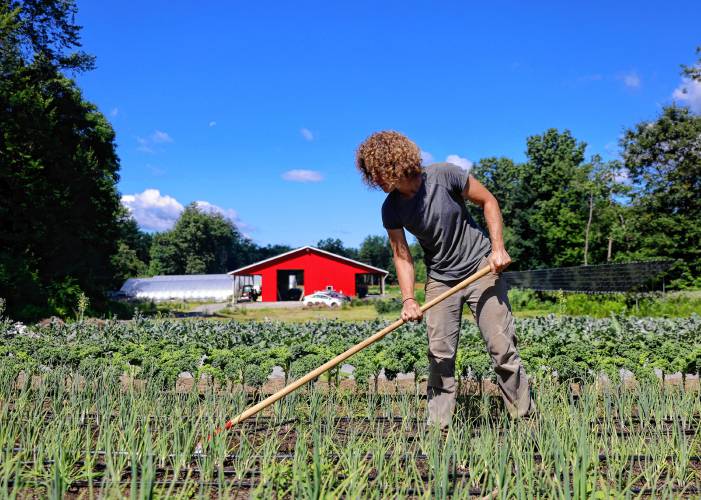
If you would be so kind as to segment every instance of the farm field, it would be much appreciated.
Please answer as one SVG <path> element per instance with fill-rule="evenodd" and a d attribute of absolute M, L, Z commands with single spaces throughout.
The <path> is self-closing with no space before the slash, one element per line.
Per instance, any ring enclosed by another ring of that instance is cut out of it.
<path fill-rule="evenodd" d="M 701 54 L 698 0 L 674 9 L 646 8 L 638 2 L 559 4 L 436 2 L 274 2 L 103 2 L 83 0 L 0 0 L 0 500 L 185 499 L 387 499 L 574 500 L 701 499 Z"/>
<path fill-rule="evenodd" d="M 72 380 L 67 372 L 57 371 L 37 386 L 13 384 L 6 371 L 2 375 L 0 493 L 4 497 L 131 498 L 460 498 L 477 497 L 500 498 L 697 498 L 701 481 L 701 458 L 698 428 L 701 409 L 698 392 L 649 384 L 627 389 L 587 387 L 577 396 L 564 384 L 537 384 L 538 417 L 526 422 L 510 422 L 497 400 L 489 395 L 462 397 L 452 428 L 446 434 L 425 426 L 425 400 L 415 394 L 382 395 L 339 392 L 301 391 L 276 404 L 272 410 L 208 441 L 217 426 L 244 408 L 247 399 L 243 392 L 218 394 L 211 391 L 176 394 L 148 383 L 145 389 L 125 389 L 108 374 Z M 192 454 L 201 438 L 207 444 L 202 454 Z"/>
<path fill-rule="evenodd" d="M 493 375 L 476 326 L 464 323 L 457 364 L 462 394 L 452 428 L 445 434 L 424 424 L 426 402 L 419 384 L 425 375 L 424 325 L 410 324 L 350 359 L 356 380 L 345 380 L 339 369 L 330 371 L 324 382 L 298 391 L 234 430 L 208 439 L 217 427 L 266 392 L 273 366 L 281 367 L 288 379 L 298 377 L 386 324 L 380 321 L 353 323 L 330 321 L 296 324 L 269 322 L 137 320 L 129 322 L 78 322 L 33 328 L 3 320 L 0 348 L 0 493 L 3 497 L 106 498 L 138 497 L 225 498 L 446 498 L 539 498 L 698 497 L 701 484 L 701 455 L 698 427 L 701 409 L 698 383 L 663 385 L 656 374 L 697 374 L 701 365 L 701 318 L 577 318 L 551 316 L 517 320 L 520 350 L 533 384 L 539 412 L 529 421 L 511 421 L 489 383 Z M 187 372 L 198 383 L 185 390 L 178 382 Z M 634 381 L 621 382 L 621 369 L 636 375 Z M 194 454 L 196 444 L 204 438 L 204 454 Z M 398 381 L 398 374 L 414 372 L 414 379 Z"/>

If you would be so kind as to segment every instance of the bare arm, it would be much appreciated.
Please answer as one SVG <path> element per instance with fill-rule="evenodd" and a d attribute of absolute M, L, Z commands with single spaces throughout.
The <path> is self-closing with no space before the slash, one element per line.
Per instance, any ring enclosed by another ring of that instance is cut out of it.
<path fill-rule="evenodd" d="M 511 263 L 511 259 L 505 248 L 503 238 L 503 222 L 500 208 L 497 200 L 474 176 L 470 175 L 462 194 L 464 198 L 482 207 L 485 217 L 492 247 L 492 252 L 489 258 L 489 264 L 493 273 L 497 273 L 502 271 Z"/>
<path fill-rule="evenodd" d="M 421 321 L 422 315 L 418 302 L 414 298 L 414 291 L 415 277 L 413 259 L 403 229 L 388 229 L 389 242 L 393 252 L 393 257 L 403 301 L 403 306 L 401 316 L 404 321 Z"/>

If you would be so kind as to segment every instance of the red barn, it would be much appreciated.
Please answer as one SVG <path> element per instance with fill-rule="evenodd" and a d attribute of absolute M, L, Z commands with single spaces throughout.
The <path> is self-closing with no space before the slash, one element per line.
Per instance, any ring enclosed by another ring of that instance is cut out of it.
<path fill-rule="evenodd" d="M 332 289 L 349 296 L 355 296 L 363 285 L 369 281 L 379 280 L 382 294 L 384 291 L 384 282 L 388 272 L 370 265 L 310 246 L 306 246 L 229 272 L 239 284 L 235 284 L 235 291 L 241 282 L 247 281 L 251 282 L 254 276 L 261 276 L 261 301 L 268 302 L 289 300 L 292 295 L 288 291 L 293 288 L 301 289 L 304 296 L 319 291 Z"/>

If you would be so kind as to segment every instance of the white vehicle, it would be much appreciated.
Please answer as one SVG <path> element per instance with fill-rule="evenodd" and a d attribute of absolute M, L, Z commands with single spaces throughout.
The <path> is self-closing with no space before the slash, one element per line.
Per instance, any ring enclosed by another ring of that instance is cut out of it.
<path fill-rule="evenodd" d="M 339 307 L 343 304 L 343 300 L 329 295 L 325 293 L 318 292 L 310 295 L 305 296 L 303 300 L 304 306 L 308 307 L 316 305 L 325 305 L 329 307 Z"/>

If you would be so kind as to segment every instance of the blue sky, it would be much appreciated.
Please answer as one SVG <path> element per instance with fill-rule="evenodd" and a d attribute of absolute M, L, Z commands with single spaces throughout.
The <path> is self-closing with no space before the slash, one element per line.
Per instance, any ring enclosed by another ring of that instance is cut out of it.
<path fill-rule="evenodd" d="M 588 143 L 587 153 L 612 158 L 617 154 L 617 140 L 624 129 L 640 121 L 653 119 L 683 84 L 678 65 L 695 61 L 695 48 L 701 44 L 701 2 L 528 2 L 426 2 L 404 1 L 302 2 L 78 1 L 84 49 L 97 57 L 97 70 L 77 77 L 86 97 L 108 116 L 116 131 L 121 167 L 120 192 L 145 230 L 166 229 L 184 205 L 196 200 L 231 217 L 255 242 L 302 246 L 328 237 L 339 238 L 348 246 L 358 246 L 367 234 L 384 234 L 379 209 L 385 194 L 364 188 L 354 166 L 354 149 L 370 132 L 394 128 L 408 135 L 437 162 L 451 158 L 466 165 L 487 156 L 506 156 L 523 161 L 526 137 L 553 127 L 571 130 L 575 137 Z M 701 113 L 701 89 L 694 87 L 682 99 Z"/>

